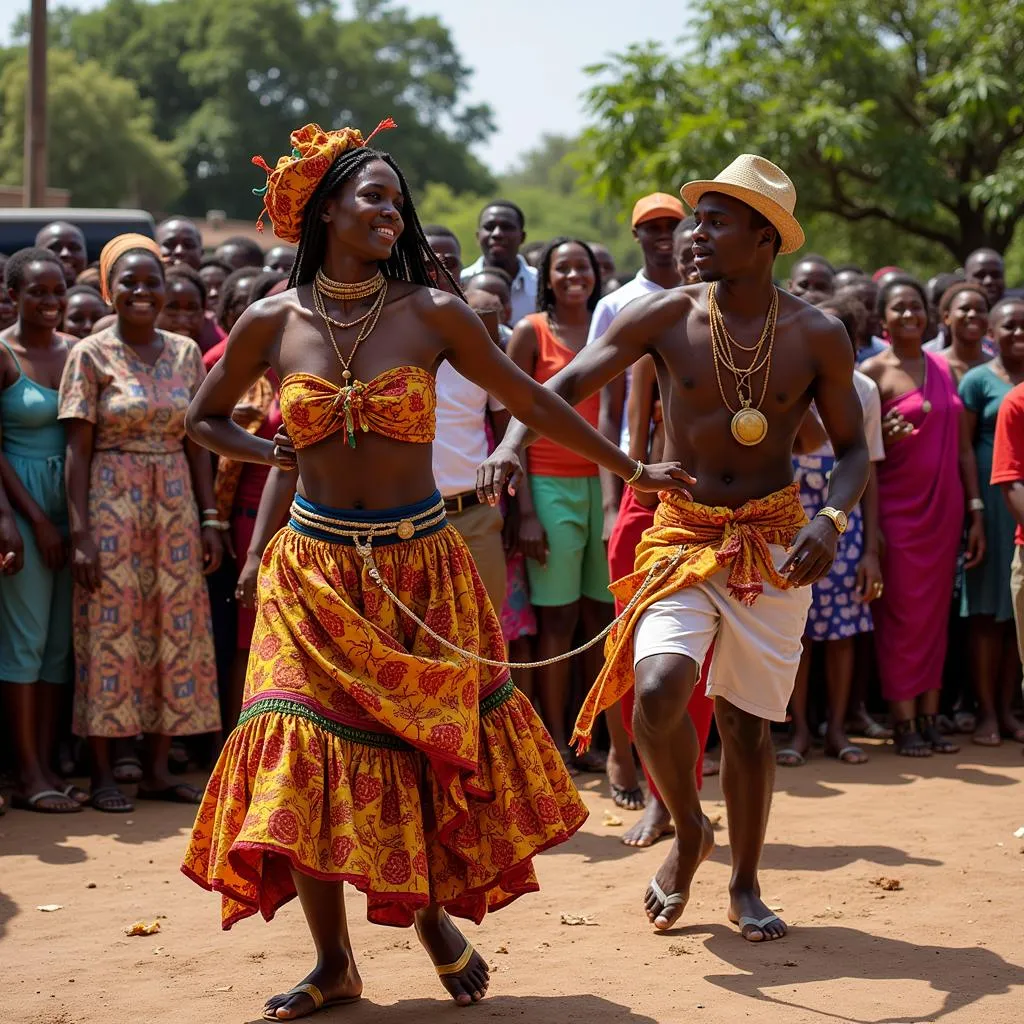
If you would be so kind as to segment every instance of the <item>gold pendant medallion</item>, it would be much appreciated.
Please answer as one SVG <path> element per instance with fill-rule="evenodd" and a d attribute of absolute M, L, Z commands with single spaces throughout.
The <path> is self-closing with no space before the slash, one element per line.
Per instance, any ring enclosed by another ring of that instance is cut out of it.
<path fill-rule="evenodd" d="M 731 432 L 736 441 L 745 446 L 753 446 L 758 444 L 766 437 L 768 430 L 767 418 L 758 410 L 750 407 L 745 407 L 737 411 L 731 419 Z"/>

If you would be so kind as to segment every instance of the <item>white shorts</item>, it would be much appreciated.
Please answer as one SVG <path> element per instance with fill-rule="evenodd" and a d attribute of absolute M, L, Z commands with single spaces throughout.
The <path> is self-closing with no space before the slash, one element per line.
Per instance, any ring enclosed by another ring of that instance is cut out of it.
<path fill-rule="evenodd" d="M 730 596 L 727 585 L 728 569 L 722 569 L 702 584 L 686 587 L 651 605 L 638 621 L 634 636 L 634 667 L 645 658 L 662 654 L 685 654 L 701 667 L 712 643 L 716 642 L 707 679 L 707 696 L 720 697 L 744 711 L 770 721 L 784 722 L 802 651 L 802 639 L 812 598 L 811 586 L 782 591 L 767 584 L 751 607 Z M 776 568 L 785 562 L 786 549 L 778 545 L 769 545 Z"/>

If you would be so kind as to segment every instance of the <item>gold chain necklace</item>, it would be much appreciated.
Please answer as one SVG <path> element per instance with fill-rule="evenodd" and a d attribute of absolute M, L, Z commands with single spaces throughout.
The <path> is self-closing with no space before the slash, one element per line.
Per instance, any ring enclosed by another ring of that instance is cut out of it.
<path fill-rule="evenodd" d="M 378 270 L 376 275 L 368 280 L 354 283 L 338 282 L 328 278 L 321 268 L 315 274 L 315 286 L 318 291 L 330 298 L 343 301 L 351 301 L 366 298 L 376 294 L 384 285 L 384 275 Z"/>
<path fill-rule="evenodd" d="M 353 381 L 350 367 L 360 345 L 375 329 L 385 302 L 387 291 L 387 280 L 380 275 L 380 286 L 375 301 L 367 314 L 358 321 L 363 323 L 347 359 L 343 356 L 334 334 L 335 322 L 327 314 L 317 280 L 314 287 L 314 305 L 324 322 L 329 337 L 343 368 L 343 383 L 335 400 L 335 407 L 340 405 L 343 411 L 347 443 L 354 449 L 356 442 L 356 428 L 360 427 L 364 433 L 370 428 L 361 414 L 365 385 L 357 379 Z"/>
<path fill-rule="evenodd" d="M 730 426 L 731 432 L 736 441 L 745 446 L 753 446 L 763 441 L 768 431 L 767 419 L 760 410 L 766 395 L 775 337 L 778 307 L 778 291 L 773 289 L 773 297 L 759 341 L 753 348 L 740 345 L 729 334 L 715 296 L 716 284 L 712 283 L 708 291 L 709 322 L 712 344 L 712 353 L 716 379 L 723 403 L 733 415 Z M 721 376 L 720 362 L 733 373 L 740 408 L 734 409 L 727 398 Z M 739 367 L 733 358 L 731 346 L 754 353 L 750 367 Z M 760 396 L 757 403 L 753 405 L 753 387 L 751 378 L 763 368 L 764 378 Z M 767 342 L 766 350 L 762 356 L 761 350 Z"/>
<path fill-rule="evenodd" d="M 351 329 L 365 322 L 373 313 L 376 303 L 372 304 L 368 311 L 351 322 L 346 322 L 335 319 L 328 314 L 322 293 L 316 288 L 314 288 L 314 304 L 321 317 L 332 324 L 336 328 L 343 330 Z"/>

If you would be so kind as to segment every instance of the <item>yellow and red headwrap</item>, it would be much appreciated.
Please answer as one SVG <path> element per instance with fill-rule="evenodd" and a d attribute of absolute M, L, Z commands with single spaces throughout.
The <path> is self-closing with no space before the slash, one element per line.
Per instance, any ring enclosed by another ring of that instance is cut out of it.
<path fill-rule="evenodd" d="M 276 237 L 293 244 L 300 240 L 305 207 L 320 182 L 338 156 L 350 149 L 364 147 L 381 131 L 398 127 L 390 117 L 383 120 L 365 140 L 359 130 L 348 127 L 326 132 L 318 124 L 308 124 L 291 133 L 292 153 L 279 158 L 275 167 L 271 168 L 261 156 L 253 156 L 252 163 L 265 171 L 268 175 L 266 187 L 254 190 L 254 194 L 264 196 L 264 208 L 257 222 L 257 228 L 262 232 L 264 215 L 270 216 Z"/>
<path fill-rule="evenodd" d="M 157 242 L 145 235 L 134 233 L 127 233 L 115 237 L 104 246 L 100 254 L 99 267 L 101 290 L 104 301 L 110 304 L 111 300 L 110 275 L 117 261 L 126 253 L 135 249 L 143 249 L 153 253 L 157 260 L 161 262 L 161 251 Z"/>

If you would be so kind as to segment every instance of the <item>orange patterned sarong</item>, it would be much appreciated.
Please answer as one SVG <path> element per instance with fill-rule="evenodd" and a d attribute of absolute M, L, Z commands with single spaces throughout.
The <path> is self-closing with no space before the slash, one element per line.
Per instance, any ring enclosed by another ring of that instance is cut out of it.
<path fill-rule="evenodd" d="M 351 883 L 366 895 L 371 922 L 408 927 L 415 912 L 433 902 L 473 922 L 538 887 L 531 858 L 571 837 L 588 815 L 531 703 L 511 684 L 507 669 L 485 667 L 450 653 L 399 609 L 373 582 L 354 547 L 303 534 L 292 523 L 273 538 L 263 558 L 258 585 L 259 603 L 240 722 L 225 745 L 197 815 L 182 871 L 222 897 L 222 927 L 260 911 L 267 920 L 295 893 L 291 867 L 320 880 Z M 449 642 L 494 660 L 506 657 L 500 626 L 466 546 L 453 527 L 445 525 L 405 542 L 373 543 L 374 560 L 384 580 L 406 605 Z"/>
<path fill-rule="evenodd" d="M 635 571 L 610 585 L 610 589 L 621 605 L 629 604 L 654 568 L 654 579 L 625 618 L 614 627 L 605 643 L 605 665 L 586 698 L 577 719 L 572 741 L 581 753 L 589 748 L 593 726 L 598 714 L 613 705 L 634 686 L 633 635 L 641 616 L 652 604 L 686 587 L 702 583 L 725 567 L 729 568 L 728 587 L 732 596 L 744 604 L 752 606 L 766 581 L 778 589 L 789 589 L 789 581 L 777 572 L 768 545 L 790 546 L 796 534 L 808 521 L 799 499 L 799 486 L 794 484 L 763 498 L 749 500 L 737 509 L 707 506 L 684 500 L 674 492 L 661 492 L 653 526 L 646 530 L 636 551 Z"/>

